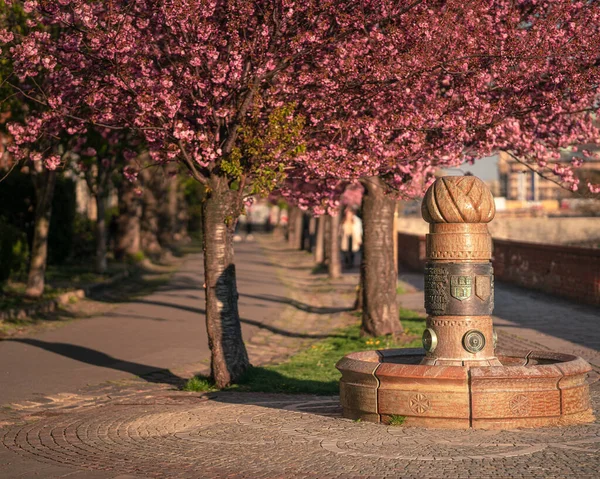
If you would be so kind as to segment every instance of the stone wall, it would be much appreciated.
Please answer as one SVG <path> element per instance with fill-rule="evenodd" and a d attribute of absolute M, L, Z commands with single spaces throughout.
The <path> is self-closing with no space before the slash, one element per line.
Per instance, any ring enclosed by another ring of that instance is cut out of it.
<path fill-rule="evenodd" d="M 426 259 L 426 250 L 425 235 L 418 235 L 402 233 L 398 233 L 398 259 L 399 265 L 405 266 L 411 270 L 422 271 L 425 265 Z"/>
<path fill-rule="evenodd" d="M 498 215 L 489 225 L 489 231 L 494 238 L 509 240 L 549 244 L 566 244 L 593 241 L 600 241 L 600 217 L 571 217 L 529 218 L 504 218 Z M 425 235 L 428 231 L 428 224 L 419 217 L 402 217 L 398 219 L 399 231 L 407 233 Z"/>
<path fill-rule="evenodd" d="M 494 239 L 493 265 L 495 278 L 525 287 L 592 304 L 600 305 L 600 249 L 574 247 L 531 243 Z M 422 271 L 426 260 L 425 253 L 425 235 L 398 233 L 399 264 L 415 271 Z"/>

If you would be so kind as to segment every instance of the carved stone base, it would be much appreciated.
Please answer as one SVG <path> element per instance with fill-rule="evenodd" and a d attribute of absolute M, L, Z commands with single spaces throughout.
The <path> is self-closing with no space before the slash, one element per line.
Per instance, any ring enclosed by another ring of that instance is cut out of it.
<path fill-rule="evenodd" d="M 498 353 L 499 366 L 475 365 L 433 365 L 421 364 L 426 352 L 419 349 L 398 349 L 347 354 L 336 366 L 342 372 L 341 387 L 341 401 L 345 417 L 373 422 L 388 423 L 393 416 L 404 416 L 406 426 L 414 426 L 463 429 L 469 427 L 487 429 L 548 426 L 574 424 L 595 421 L 591 408 L 587 376 L 591 369 L 590 365 L 582 359 L 568 354 L 529 351 Z"/>

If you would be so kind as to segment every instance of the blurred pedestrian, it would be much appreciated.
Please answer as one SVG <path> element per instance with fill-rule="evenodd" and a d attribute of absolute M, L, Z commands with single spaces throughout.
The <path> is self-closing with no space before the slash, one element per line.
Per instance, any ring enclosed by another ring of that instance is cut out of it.
<path fill-rule="evenodd" d="M 363 231 L 361 219 L 357 216 L 352 208 L 346 208 L 344 216 L 344 220 L 340 226 L 341 248 L 343 255 L 344 266 L 348 268 L 354 267 L 355 255 L 361 248 Z"/>

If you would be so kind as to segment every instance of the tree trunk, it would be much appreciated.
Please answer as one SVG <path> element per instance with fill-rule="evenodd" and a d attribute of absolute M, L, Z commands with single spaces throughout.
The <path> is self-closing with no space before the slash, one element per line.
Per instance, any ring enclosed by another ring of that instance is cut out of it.
<path fill-rule="evenodd" d="M 363 255 L 361 269 L 361 274 L 363 297 L 361 330 L 363 334 L 375 336 L 391 334 L 396 336 L 403 331 L 399 318 L 399 313 L 396 301 L 397 275 L 394 262 L 393 227 L 394 223 L 395 199 L 387 196 L 384 183 L 378 177 L 371 177 L 362 181 L 365 188 L 362 207 L 364 236 L 363 243 Z"/>
<path fill-rule="evenodd" d="M 326 217 L 322 216 L 317 219 L 316 242 L 314 251 L 315 257 L 315 262 L 318 264 L 322 264 L 326 258 L 324 253 L 325 249 L 325 218 Z"/>
<path fill-rule="evenodd" d="M 304 226 L 304 215 L 303 211 L 296 207 L 297 212 L 295 218 L 295 226 L 294 228 L 295 232 L 293 248 L 297 250 L 303 250 Z"/>
<path fill-rule="evenodd" d="M 115 258 L 120 259 L 126 256 L 136 256 L 140 251 L 140 229 L 141 207 L 140 199 L 136 192 L 136 186 L 124 178 L 119 186 L 119 212 L 117 237 L 115 241 Z"/>
<path fill-rule="evenodd" d="M 190 219 L 189 210 L 189 206 L 185 196 L 185 186 L 177 179 L 176 186 L 176 208 L 177 212 L 176 215 L 174 239 L 175 242 L 186 242 L 191 240 L 189 233 L 188 228 Z"/>
<path fill-rule="evenodd" d="M 293 248 L 295 243 L 295 238 L 297 234 L 296 225 L 297 226 L 296 217 L 299 211 L 296 207 L 290 206 L 288 210 L 288 233 L 287 238 L 289 247 Z"/>
<path fill-rule="evenodd" d="M 305 250 L 312 253 L 314 249 L 315 238 L 316 234 L 316 226 L 317 218 L 311 215 L 308 221 L 308 233 L 307 238 L 305 242 Z"/>
<path fill-rule="evenodd" d="M 101 274 L 106 272 L 107 268 L 107 232 L 105 214 L 105 209 L 106 199 L 104 195 L 99 193 L 95 196 L 97 211 L 96 234 L 96 271 Z"/>
<path fill-rule="evenodd" d="M 398 247 L 398 241 L 399 219 L 399 204 L 396 200 L 394 211 L 393 232 L 394 261 L 394 265 L 397 278 L 398 274 L 398 264 L 399 259 L 398 254 L 399 254 Z"/>
<path fill-rule="evenodd" d="M 48 236 L 50 224 L 52 208 L 52 201 L 56 183 L 57 171 L 44 170 L 34 174 L 33 180 L 36 196 L 34 231 L 27 285 L 25 293 L 27 297 L 36 298 L 41 297 L 44 291 L 45 283 L 45 273 L 47 265 L 48 247 Z"/>
<path fill-rule="evenodd" d="M 165 176 L 158 184 L 154 195 L 159 199 L 157 211 L 158 217 L 158 241 L 162 247 L 168 247 L 175 243 L 175 235 L 177 227 L 177 205 L 177 176 L 165 170 Z"/>
<path fill-rule="evenodd" d="M 238 193 L 230 190 L 225 178 L 215 177 L 210 180 L 211 190 L 203 205 L 203 226 L 205 281 L 206 287 L 206 321 L 211 357 L 211 374 L 218 388 L 222 388 L 238 380 L 250 365 L 246 349 L 243 341 L 238 308 L 238 297 L 235 268 L 233 257 L 233 238 L 236 222 L 241 210 L 241 203 Z"/>
<path fill-rule="evenodd" d="M 341 262 L 339 234 L 340 218 L 339 213 L 337 214 L 328 216 L 330 225 L 329 230 L 329 236 L 327 256 L 328 256 L 328 273 L 330 279 L 336 279 L 341 277 Z"/>
<path fill-rule="evenodd" d="M 144 186 L 142 197 L 141 238 L 141 247 L 144 252 L 156 254 L 160 253 L 162 249 L 158 239 L 159 231 L 159 210 L 157 196 L 161 196 L 161 181 L 162 177 L 158 177 L 163 173 L 154 169 L 147 168 L 142 170 L 141 174 Z"/>
<path fill-rule="evenodd" d="M 363 307 L 363 293 L 362 274 L 359 279 L 359 282 L 356 288 L 355 302 L 354 302 L 353 306 L 353 310 L 356 311 L 362 311 Z"/>

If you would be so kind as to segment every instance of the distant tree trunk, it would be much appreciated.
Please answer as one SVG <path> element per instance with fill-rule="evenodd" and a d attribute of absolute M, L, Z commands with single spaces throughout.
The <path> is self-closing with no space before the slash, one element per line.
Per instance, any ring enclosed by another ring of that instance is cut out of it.
<path fill-rule="evenodd" d="M 162 246 L 167 246 L 172 245 L 175 241 L 175 235 L 177 227 L 178 201 L 178 179 L 176 175 L 168 175 L 165 181 L 166 193 L 165 201 L 161 203 L 159 210 L 160 215 L 159 228 L 159 240 Z"/>
<path fill-rule="evenodd" d="M 296 218 L 299 212 L 299 209 L 293 206 L 290 206 L 288 212 L 288 233 L 287 238 L 289 247 L 293 248 L 296 242 L 296 238 L 297 232 L 296 227 L 297 225 Z"/>
<path fill-rule="evenodd" d="M 41 165 L 35 165 L 31 168 L 38 168 L 38 171 L 32 174 L 36 197 L 34 228 L 34 234 L 32 246 L 26 291 L 26 296 L 33 298 L 37 298 L 41 297 L 44 291 L 45 283 L 45 273 L 47 265 L 48 247 L 48 236 L 49 232 L 52 208 L 52 201 L 56 184 L 57 172 L 53 171 L 47 170 Z"/>
<path fill-rule="evenodd" d="M 304 215 L 302 211 L 297 207 L 290 207 L 289 213 L 288 224 L 288 243 L 290 247 L 294 249 L 300 250 L 302 249 L 303 229 L 303 219 Z"/>
<path fill-rule="evenodd" d="M 313 252 L 316 234 L 316 228 L 317 218 L 311 215 L 308 221 L 308 234 L 305 243 L 304 249 L 309 252 Z"/>
<path fill-rule="evenodd" d="M 141 247 L 144 252 L 153 253 L 160 253 L 162 249 L 158 239 L 159 231 L 158 201 L 156 196 L 161 194 L 160 182 L 163 179 L 157 175 L 162 175 L 162 172 L 154 168 L 145 168 L 141 174 L 144 186 L 142 194 L 141 241 Z"/>
<path fill-rule="evenodd" d="M 316 233 L 316 241 L 314 251 L 315 262 L 318 264 L 322 264 L 325 259 L 325 218 L 326 217 L 322 216 L 317 218 Z"/>
<path fill-rule="evenodd" d="M 95 263 L 96 271 L 101 274 L 106 273 L 107 267 L 108 235 L 106 221 L 106 203 L 109 191 L 110 179 L 116 165 L 116 157 L 101 157 L 97 158 L 94 164 L 84 170 L 84 177 L 89 190 L 94 198 L 97 212 L 96 227 L 96 250 Z"/>
<path fill-rule="evenodd" d="M 337 214 L 328 216 L 330 226 L 329 229 L 329 236 L 327 256 L 328 256 L 328 273 L 330 279 L 336 279 L 341 277 L 341 260 L 339 238 L 340 217 L 338 212 Z"/>
<path fill-rule="evenodd" d="M 95 197 L 97 211 L 96 232 L 96 271 L 101 274 L 106 272 L 107 268 L 107 240 L 108 242 L 105 214 L 106 216 L 106 211 L 105 207 L 106 203 L 106 196 L 100 191 Z"/>
<path fill-rule="evenodd" d="M 203 206 L 204 267 L 206 290 L 206 321 L 211 357 L 211 374 L 217 386 L 222 388 L 238 380 L 250 365 L 246 349 L 243 341 L 238 306 L 238 297 L 235 268 L 233 256 L 233 238 L 236 222 L 241 210 L 241 201 L 238 193 L 230 190 L 226 178 L 216 176 L 210 179 L 210 191 Z"/>
<path fill-rule="evenodd" d="M 137 193 L 135 184 L 123 178 L 118 188 L 119 206 L 119 212 L 117 237 L 115 241 L 115 258 L 120 259 L 126 256 L 132 256 L 140 253 L 140 230 L 141 208 L 140 198 Z"/>
<path fill-rule="evenodd" d="M 141 175 L 144 187 L 142 194 L 142 215 L 140 227 L 140 235 L 142 250 L 149 253 L 160 253 L 162 249 L 158 240 L 158 201 L 155 196 L 160 194 L 160 178 L 156 178 L 157 175 L 161 175 L 163 173 L 154 168 L 147 168 L 141 171 Z"/>
<path fill-rule="evenodd" d="M 364 178 L 362 183 L 365 188 L 362 207 L 364 236 L 363 243 L 363 255 L 361 269 L 362 290 L 363 296 L 361 331 L 365 334 L 375 336 L 391 334 L 396 336 L 403 331 L 399 318 L 399 313 L 396 299 L 397 275 L 394 263 L 394 249 L 393 238 L 394 216 L 396 201 L 392 198 L 386 195 L 386 187 L 382 180 L 377 177 Z"/>
<path fill-rule="evenodd" d="M 176 187 L 176 215 L 174 239 L 177 242 L 185 242 L 190 240 L 190 237 L 188 229 L 190 219 L 189 208 L 185 195 L 184 185 L 177 178 Z"/>
<path fill-rule="evenodd" d="M 363 294 L 362 273 L 359 278 L 359 282 L 356 288 L 355 302 L 354 302 L 353 306 L 353 310 L 356 311 L 361 311 L 363 308 Z"/>
<path fill-rule="evenodd" d="M 324 242 L 324 250 L 323 248 L 324 262 L 327 264 L 329 260 L 331 236 L 331 223 L 329 215 L 323 216 Z"/>
<path fill-rule="evenodd" d="M 295 224 L 296 222 L 295 229 L 296 233 L 295 238 L 294 249 L 301 250 L 303 249 L 304 227 L 304 218 L 305 216 L 303 211 L 298 208 L 297 210 L 297 214 L 295 218 Z"/>

